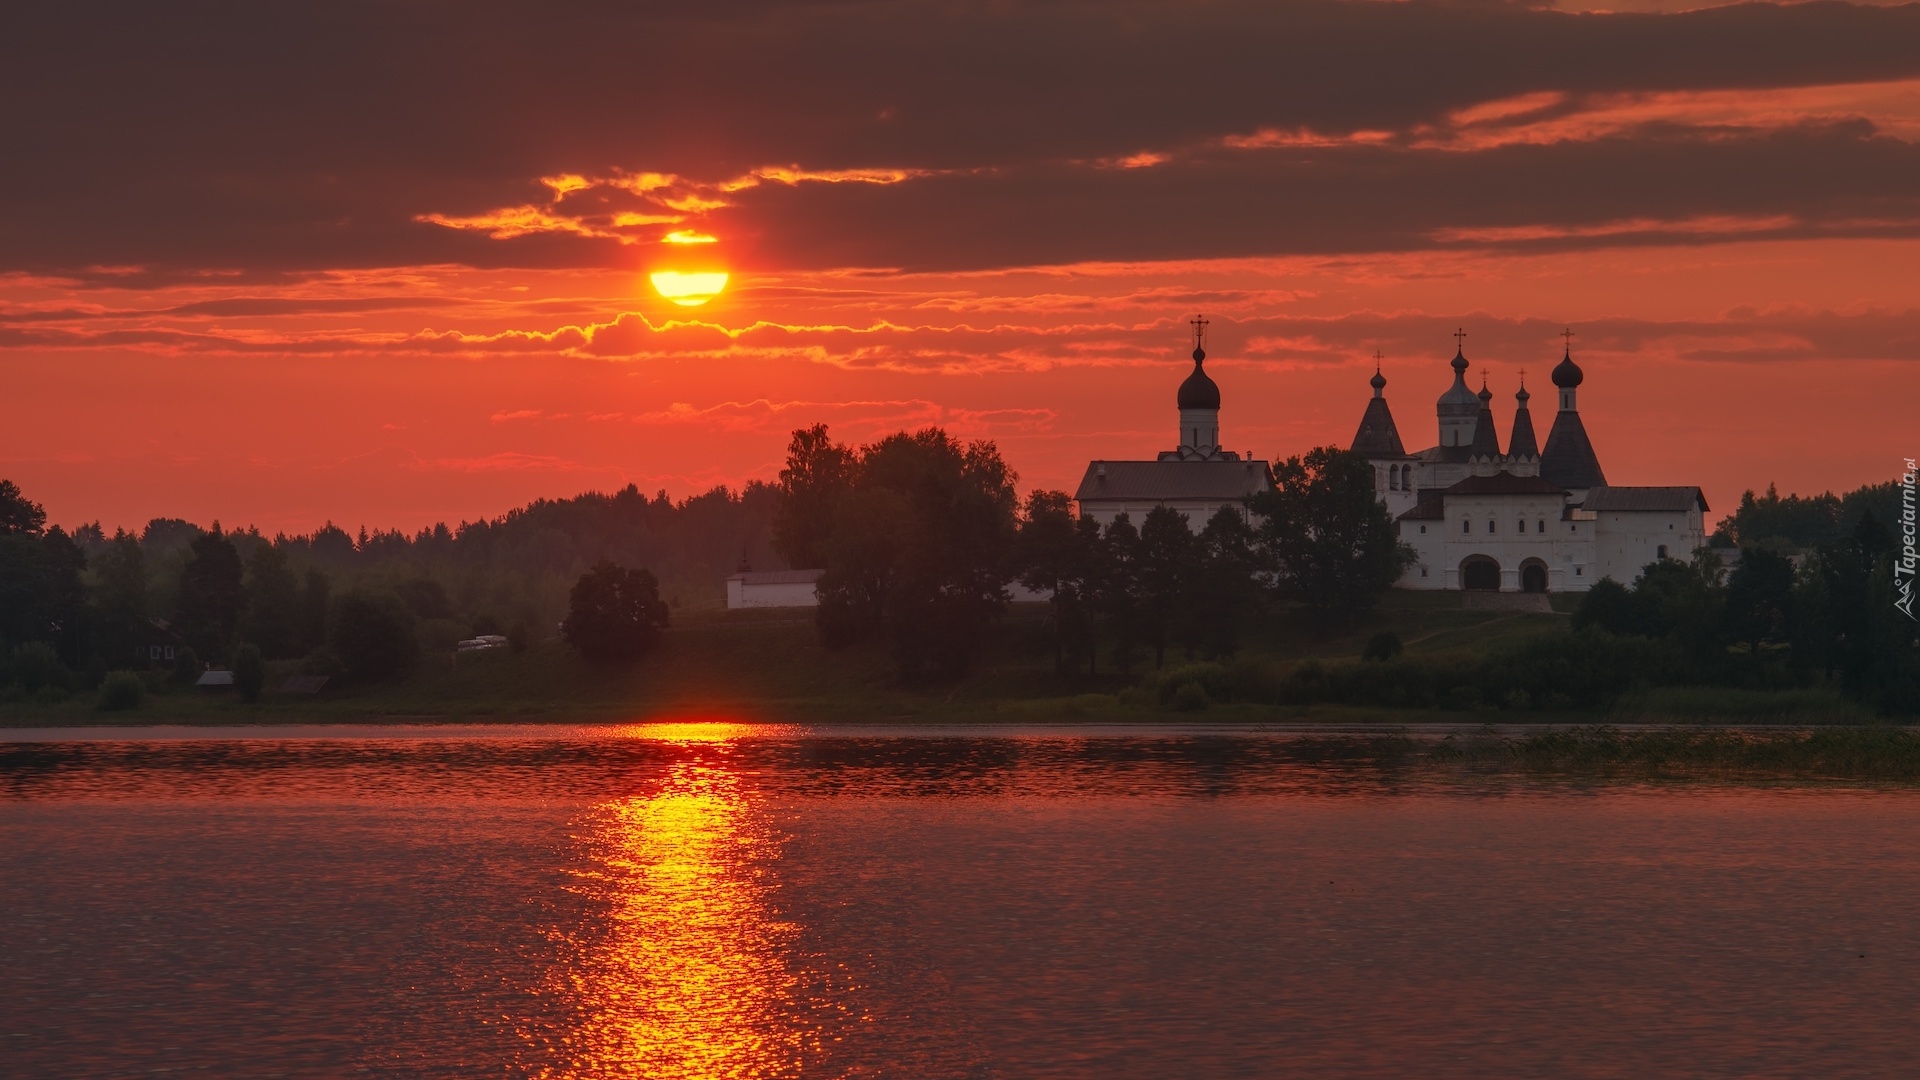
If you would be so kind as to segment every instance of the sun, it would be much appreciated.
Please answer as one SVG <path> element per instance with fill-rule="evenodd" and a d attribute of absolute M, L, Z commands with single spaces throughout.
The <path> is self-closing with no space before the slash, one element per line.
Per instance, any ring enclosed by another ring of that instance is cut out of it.
<path fill-rule="evenodd" d="M 686 272 L 671 270 L 663 270 L 650 273 L 651 283 L 661 296 L 680 306 L 695 307 L 706 303 L 718 295 L 726 286 L 730 275 L 723 271 L 706 271 Z"/>

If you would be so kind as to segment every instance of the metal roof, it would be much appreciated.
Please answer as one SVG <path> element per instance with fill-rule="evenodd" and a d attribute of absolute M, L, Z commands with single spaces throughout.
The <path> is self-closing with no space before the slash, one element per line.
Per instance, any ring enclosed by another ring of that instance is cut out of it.
<path fill-rule="evenodd" d="M 732 575 L 725 580 L 738 581 L 748 585 L 809 584 L 815 582 L 826 572 L 822 569 L 803 569 L 795 570 L 760 572 L 743 572 Z"/>
<path fill-rule="evenodd" d="M 1271 473 L 1263 461 L 1091 461 L 1075 495 L 1076 501 L 1202 499 L 1234 500 L 1272 489 Z"/>
<path fill-rule="evenodd" d="M 1443 493 L 1447 495 L 1481 495 L 1568 494 L 1565 488 L 1537 476 L 1518 476 L 1510 472 L 1504 470 L 1488 476 L 1470 476 L 1445 489 Z"/>
<path fill-rule="evenodd" d="M 1662 487 L 1596 487 L 1588 492 L 1582 508 L 1591 511 L 1657 512 L 1684 512 L 1697 508 L 1703 512 L 1709 509 L 1701 489 L 1696 486 L 1666 486 Z"/>

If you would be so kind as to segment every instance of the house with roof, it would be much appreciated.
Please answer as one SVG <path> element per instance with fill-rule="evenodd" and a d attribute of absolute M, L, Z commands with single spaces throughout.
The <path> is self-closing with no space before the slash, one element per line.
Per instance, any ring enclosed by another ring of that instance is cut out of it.
<path fill-rule="evenodd" d="M 1452 384 L 1436 401 L 1437 443 L 1416 453 L 1406 451 L 1383 392 L 1387 381 L 1379 368 L 1370 381 L 1373 391 L 1351 447 L 1374 466 L 1376 495 L 1396 517 L 1400 538 L 1417 552 L 1418 560 L 1397 583 L 1402 588 L 1544 593 L 1586 590 L 1603 577 L 1629 583 L 1646 564 L 1662 558 L 1686 559 L 1706 542 L 1706 502 L 1699 486 L 1610 486 L 1577 409 L 1577 392 L 1585 377 L 1567 349 L 1552 374 L 1559 405 L 1544 447 L 1538 447 L 1524 381 L 1515 395 L 1516 407 L 1505 449 L 1501 447 L 1488 386 L 1474 393 L 1465 382 L 1469 364 L 1457 342 Z"/>
<path fill-rule="evenodd" d="M 1272 489 L 1272 473 L 1265 462 L 1221 447 L 1219 417 L 1221 394 L 1218 386 L 1204 370 L 1206 319 L 1196 317 L 1192 371 L 1177 389 L 1176 404 L 1179 426 L 1174 449 L 1160 452 L 1154 460 L 1097 460 L 1090 462 L 1074 496 L 1081 516 L 1095 519 L 1105 528 L 1123 513 L 1137 527 L 1154 507 L 1167 506 L 1185 515 L 1189 528 L 1198 533 L 1221 508 L 1231 508 L 1245 515 L 1245 498 Z"/>

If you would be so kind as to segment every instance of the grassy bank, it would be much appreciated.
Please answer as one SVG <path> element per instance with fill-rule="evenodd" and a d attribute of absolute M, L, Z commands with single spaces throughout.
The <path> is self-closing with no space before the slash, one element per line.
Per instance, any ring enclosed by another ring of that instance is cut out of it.
<path fill-rule="evenodd" d="M 1283 685 L 1290 673 L 1314 661 L 1337 666 L 1357 659 L 1368 637 L 1385 628 L 1405 642 L 1404 663 L 1439 667 L 1493 654 L 1566 626 L 1565 613 L 1465 610 L 1457 595 L 1395 593 L 1372 616 L 1347 628 L 1326 631 L 1301 620 L 1276 619 L 1253 632 L 1237 657 L 1222 665 L 1192 665 L 1174 650 L 1157 674 L 1149 655 L 1127 679 L 1105 667 L 1099 676 L 1059 677 L 1053 669 L 1046 609 L 1033 604 L 1011 610 L 970 676 L 954 683 L 901 685 L 883 648 L 872 644 L 829 653 L 818 644 L 809 611 L 681 611 L 658 651 L 630 669 L 604 669 L 585 664 L 559 641 L 536 642 L 524 653 L 430 654 L 407 677 L 378 685 L 335 687 L 316 697 L 268 696 L 253 705 L 179 686 L 148 695 L 132 710 L 104 711 L 98 693 L 49 691 L 0 701 L 0 725 L 421 721 L 584 721 L 695 715 L 789 722 L 995 722 L 1160 721 L 1190 717 L 1217 721 L 1415 724 L 1511 720 L 1553 723 L 1849 724 L 1871 719 L 1826 690 L 1766 692 L 1671 687 L 1627 695 L 1603 713 L 1537 702 L 1519 713 L 1511 702 L 1448 696 L 1441 707 L 1411 708 L 1290 699 Z M 1185 691 L 1167 680 L 1184 677 L 1213 689 Z"/>
<path fill-rule="evenodd" d="M 1507 736 L 1489 733 L 1446 739 L 1428 746 L 1407 745 L 1403 751 L 1408 759 L 1439 766 L 1467 765 L 1503 770 L 1642 776 L 1757 778 L 1774 777 L 1912 781 L 1920 778 L 1920 731 L 1888 726 L 1844 727 L 1765 732 L 1731 729 L 1668 729 L 1625 731 L 1605 726 Z"/>

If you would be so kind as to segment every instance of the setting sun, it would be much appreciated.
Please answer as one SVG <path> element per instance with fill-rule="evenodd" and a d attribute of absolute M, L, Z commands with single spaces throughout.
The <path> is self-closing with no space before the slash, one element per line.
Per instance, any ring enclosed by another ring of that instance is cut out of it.
<path fill-rule="evenodd" d="M 682 306 L 697 306 L 707 303 L 724 289 L 729 279 L 729 273 L 721 271 L 686 272 L 666 270 L 653 272 L 650 276 L 651 282 L 660 295 Z"/>

